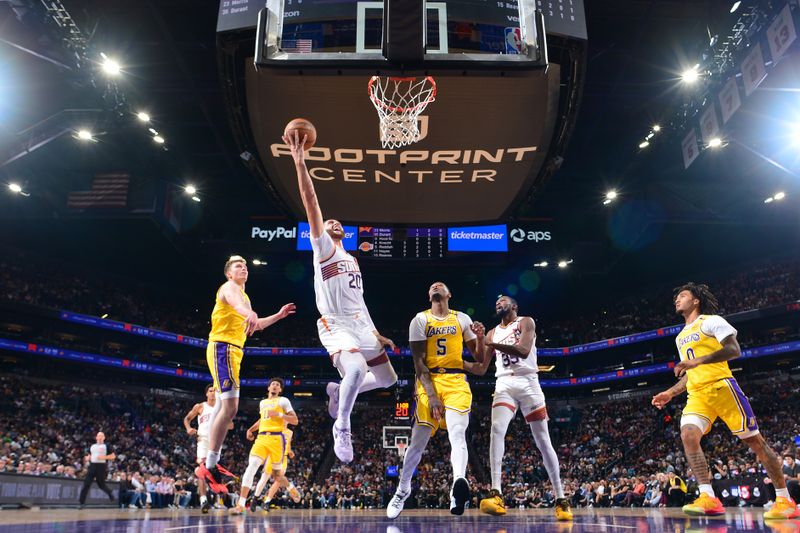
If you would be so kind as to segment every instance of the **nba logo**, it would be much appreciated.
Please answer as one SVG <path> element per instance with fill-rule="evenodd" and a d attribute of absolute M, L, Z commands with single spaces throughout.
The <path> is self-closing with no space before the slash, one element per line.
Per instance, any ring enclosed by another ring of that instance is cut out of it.
<path fill-rule="evenodd" d="M 519 27 L 505 27 L 505 36 L 506 54 L 518 54 L 522 53 L 522 46 L 521 31 Z"/>

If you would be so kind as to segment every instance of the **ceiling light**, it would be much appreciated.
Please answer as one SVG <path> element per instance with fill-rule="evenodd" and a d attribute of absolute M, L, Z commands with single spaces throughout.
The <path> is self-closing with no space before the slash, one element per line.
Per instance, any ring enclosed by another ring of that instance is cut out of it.
<path fill-rule="evenodd" d="M 640 149 L 643 149 L 649 146 L 650 143 L 649 142 L 645 140 L 638 145 Z"/>
<path fill-rule="evenodd" d="M 606 198 L 602 203 L 604 204 L 602 205 L 607 205 L 611 203 L 613 201 L 611 200 Z"/>
<path fill-rule="evenodd" d="M 722 139 L 718 137 L 717 137 L 710 139 L 708 145 L 711 148 L 716 148 L 722 146 Z"/>
<path fill-rule="evenodd" d="M 786 195 L 785 194 L 784 192 L 777 192 L 773 197 L 775 201 L 784 199 Z"/>
<path fill-rule="evenodd" d="M 159 144 L 163 144 L 165 141 L 165 140 L 162 136 L 158 135 L 155 135 L 153 138 L 154 141 Z"/>
<path fill-rule="evenodd" d="M 82 140 L 92 140 L 93 138 L 91 131 L 84 129 L 82 129 L 77 132 L 77 137 Z"/>
<path fill-rule="evenodd" d="M 140 112 L 137 114 L 137 118 L 141 121 L 145 123 L 149 122 L 151 117 L 148 113 L 144 112 Z"/>
<path fill-rule="evenodd" d="M 102 65 L 103 71 L 112 76 L 117 76 L 120 72 L 120 64 L 115 60 L 111 58 L 107 57 L 103 53 L 104 59 Z"/>
<path fill-rule="evenodd" d="M 539 263 L 536 263 L 532 266 L 543 268 L 548 266 L 548 262 L 547 261 L 543 261 Z"/>
<path fill-rule="evenodd" d="M 657 124 L 655 125 L 653 125 L 652 130 L 655 132 L 660 132 L 661 130 L 661 126 Z"/>
<path fill-rule="evenodd" d="M 567 266 L 571 261 L 568 262 L 568 261 L 563 260 L 558 262 L 558 267 L 561 268 L 566 268 Z"/>
<path fill-rule="evenodd" d="M 149 128 L 149 130 L 148 131 L 154 135 L 158 135 L 160 133 L 153 128 Z"/>
<path fill-rule="evenodd" d="M 741 2 L 740 0 L 739 1 L 735 1 L 730 9 L 730 13 L 734 13 L 740 6 Z"/>
<path fill-rule="evenodd" d="M 699 78 L 699 74 L 696 67 L 686 70 L 682 73 L 681 77 L 684 82 L 690 84 L 695 83 Z"/>
<path fill-rule="evenodd" d="M 268 264 L 264 261 L 259 260 L 261 259 L 253 259 L 252 262 L 252 264 L 257 266 L 261 265 L 265 265 Z"/>
<path fill-rule="evenodd" d="M 192 196 L 191 199 L 196 202 L 201 202 L 201 199 L 197 196 Z"/>
<path fill-rule="evenodd" d="M 22 193 L 22 189 L 20 185 L 12 182 L 8 184 L 8 187 L 10 191 L 16 194 Z"/>
<path fill-rule="evenodd" d="M 773 197 L 769 197 L 765 199 L 764 202 L 766 204 L 770 203 L 774 201 L 774 199 Z"/>
<path fill-rule="evenodd" d="M 185 188 L 185 192 L 190 195 L 195 195 L 197 191 L 197 189 L 192 185 L 186 185 Z"/>

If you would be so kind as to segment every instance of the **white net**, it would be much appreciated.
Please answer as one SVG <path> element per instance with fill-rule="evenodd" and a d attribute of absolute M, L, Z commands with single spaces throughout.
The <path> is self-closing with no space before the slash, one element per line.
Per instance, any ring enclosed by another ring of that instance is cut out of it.
<path fill-rule="evenodd" d="M 407 444 L 400 443 L 397 447 L 398 454 L 401 459 L 405 457 L 406 452 L 407 448 Z"/>
<path fill-rule="evenodd" d="M 395 148 L 408 145 L 418 141 L 420 137 L 418 118 L 428 105 L 435 100 L 436 92 L 436 84 L 432 76 L 421 78 L 408 78 L 372 76 L 368 86 L 370 99 L 378 112 L 380 123 L 380 137 L 384 148 Z"/>

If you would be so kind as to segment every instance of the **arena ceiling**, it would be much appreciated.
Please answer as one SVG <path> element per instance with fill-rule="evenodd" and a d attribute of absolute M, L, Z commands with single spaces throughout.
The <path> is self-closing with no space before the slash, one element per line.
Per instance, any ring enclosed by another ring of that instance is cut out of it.
<path fill-rule="evenodd" d="M 145 250 L 149 241 L 160 256 L 196 274 L 243 242 L 249 216 L 285 217 L 285 213 L 243 165 L 229 129 L 216 59 L 216 5 L 188 0 L 154 0 L 114 3 L 103 0 L 64 0 L 65 5 L 94 48 L 119 57 L 124 71 L 120 84 L 130 108 L 147 109 L 166 142 L 164 151 L 135 120 L 109 120 L 107 104 L 81 73 L 70 68 L 62 46 L 45 38 L 46 31 L 23 17 L 25 0 L 0 3 L 0 156 L 19 156 L 18 133 L 65 109 L 100 109 L 92 116 L 105 126 L 98 142 L 86 146 L 67 134 L 0 168 L 0 181 L 21 180 L 32 196 L 24 199 L 0 193 L 0 240 L 15 247 L 46 245 L 54 254 L 74 260 L 86 254 L 80 244 L 89 244 L 112 264 L 139 276 L 158 275 Z M 667 131 L 645 151 L 636 147 L 653 124 L 665 122 L 686 96 L 676 79 L 709 37 L 729 27 L 729 1 L 605 0 L 586 2 L 589 60 L 579 116 L 561 168 L 544 188 L 515 212 L 514 220 L 550 219 L 564 237 L 586 253 L 582 268 L 575 267 L 576 278 L 592 286 L 611 275 L 620 281 L 634 271 L 642 280 L 694 274 L 701 268 L 719 268 L 755 255 L 770 255 L 797 246 L 800 222 L 796 200 L 767 210 L 762 199 L 780 189 L 800 197 L 800 180 L 791 167 L 781 171 L 754 152 L 777 159 L 782 149 L 759 129 L 785 112 L 775 111 L 776 102 L 799 114 L 798 100 L 766 92 L 753 100 L 737 126 L 743 146 L 730 146 L 718 154 L 705 154 L 688 170 L 684 170 L 679 147 L 681 133 Z M 64 208 L 67 192 L 86 188 L 93 174 L 121 170 L 148 177 L 153 183 L 196 184 L 203 196 L 179 234 L 161 231 L 150 221 L 103 219 L 94 224 L 72 218 Z M 617 189 L 620 200 L 610 207 L 601 203 L 606 190 Z M 676 257 L 681 247 L 692 251 L 689 257 Z M 506 260 L 486 259 L 490 265 Z M 397 270 L 393 263 L 383 270 Z"/>

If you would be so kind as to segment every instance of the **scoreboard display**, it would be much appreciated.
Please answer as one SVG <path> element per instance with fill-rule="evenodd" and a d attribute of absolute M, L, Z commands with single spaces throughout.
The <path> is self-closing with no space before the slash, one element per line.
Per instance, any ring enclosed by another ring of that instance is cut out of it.
<path fill-rule="evenodd" d="M 441 258 L 445 256 L 446 229 L 441 227 L 415 228 L 396 228 L 361 226 L 358 229 L 358 257 L 432 259 Z"/>

